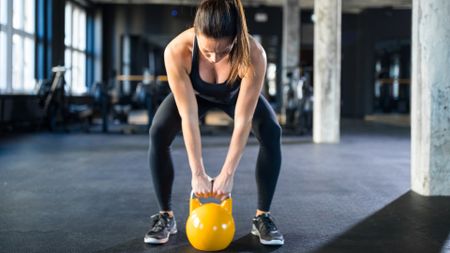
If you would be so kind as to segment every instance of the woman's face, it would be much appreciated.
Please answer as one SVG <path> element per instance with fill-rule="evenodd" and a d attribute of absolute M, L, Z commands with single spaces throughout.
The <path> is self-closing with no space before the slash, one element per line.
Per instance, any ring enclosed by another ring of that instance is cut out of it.
<path fill-rule="evenodd" d="M 198 45 L 201 52 L 204 56 L 209 62 L 214 64 L 219 62 L 227 56 L 232 51 L 235 41 L 230 37 L 223 38 L 219 39 L 210 38 L 201 34 L 197 36 L 198 41 Z"/>

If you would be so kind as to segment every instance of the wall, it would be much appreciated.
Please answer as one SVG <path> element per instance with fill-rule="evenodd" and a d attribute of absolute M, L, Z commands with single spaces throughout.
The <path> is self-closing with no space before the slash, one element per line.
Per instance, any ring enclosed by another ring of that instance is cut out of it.
<path fill-rule="evenodd" d="M 366 115 L 373 113 L 375 50 L 376 45 L 385 41 L 410 41 L 411 35 L 411 10 L 367 9 L 358 14 L 343 14 L 342 24 L 342 117 L 357 118 L 362 118 Z M 104 60 L 103 79 L 107 80 L 113 70 L 119 71 L 120 65 L 120 35 L 125 34 L 144 34 L 151 41 L 163 47 L 174 37 L 179 33 L 191 26 L 195 13 L 195 7 L 185 6 L 159 5 L 102 5 L 103 14 L 104 40 L 103 44 L 104 52 L 103 58 Z M 279 38 L 279 47 L 275 53 L 281 67 L 282 10 L 278 7 L 262 7 L 246 7 L 247 20 L 250 33 L 266 36 L 273 36 Z M 301 16 L 302 22 L 302 53 L 301 58 L 302 65 L 308 66 L 313 60 L 311 41 L 313 33 L 311 27 L 310 15 L 313 13 L 309 10 L 302 10 Z M 255 22 L 254 15 L 259 12 L 265 12 L 268 16 L 268 23 Z M 281 101 L 281 85 L 278 85 L 278 96 L 270 100 L 276 109 Z M 279 71 L 277 80 L 281 80 L 281 71 Z M 171 14 L 176 10 L 176 15 Z"/>
<path fill-rule="evenodd" d="M 342 20 L 342 117 L 361 118 L 373 112 L 375 51 L 376 45 L 387 41 L 411 41 L 411 10 L 369 9 L 357 14 L 344 14 Z M 191 26 L 195 13 L 195 7 L 164 5 L 97 5 L 92 11 L 98 11 L 97 17 L 102 19 L 102 23 L 95 33 L 101 32 L 102 59 L 103 67 L 95 70 L 101 73 L 101 80 L 108 80 L 113 69 L 118 70 L 120 66 L 120 35 L 125 34 L 145 34 L 152 43 L 159 43 L 162 47 L 172 38 L 185 29 Z M 64 1 L 54 0 L 38 0 L 38 13 L 46 18 L 38 21 L 36 53 L 44 56 L 36 65 L 37 79 L 50 78 L 52 66 L 64 63 Z M 278 37 L 281 47 L 282 19 L 282 9 L 278 7 L 247 7 L 246 12 L 250 33 Z M 17 116 L 17 119 L 34 118 L 40 114 L 24 108 L 23 115 L 11 114 L 12 111 L 17 112 L 14 105 L 22 103 L 24 98 L 21 97 L 17 102 L 8 102 L 2 109 L 6 115 Z M 308 65 L 312 60 L 311 38 L 302 37 L 302 63 Z M 268 14 L 268 23 L 256 23 L 253 17 L 256 12 L 264 12 Z M 301 16 L 304 25 L 311 24 L 310 19 L 311 11 L 302 11 Z M 281 67 L 281 48 L 272 53 L 277 56 Z M 410 74 L 409 69 L 403 69 L 402 77 L 407 79 Z M 272 101 L 276 106 L 281 99 L 277 97 Z M 29 103 L 36 104 L 35 98 L 31 97 Z M 302 31 L 304 36 L 313 32 Z M 278 93 L 281 95 L 281 86 Z M 277 80 L 282 80 L 280 75 Z"/>
<path fill-rule="evenodd" d="M 342 76 L 341 81 L 342 93 L 342 117 L 362 118 L 366 115 L 373 113 L 373 107 L 375 72 L 375 46 L 383 42 L 398 43 L 410 42 L 411 38 L 411 10 L 373 9 L 368 9 L 358 14 L 344 14 L 342 18 Z M 406 68 L 404 78 L 408 78 L 409 71 Z"/>
<path fill-rule="evenodd" d="M 36 54 L 35 75 L 37 80 L 52 79 L 52 67 L 59 65 L 64 65 L 64 53 L 65 47 L 64 43 L 65 29 L 65 1 L 59 0 L 36 0 Z M 0 126 L 13 123 L 17 124 L 30 122 L 34 122 L 42 118 L 43 114 L 41 107 L 39 104 L 39 98 L 35 95 L 22 95 L 0 94 Z M 94 13 L 93 4 L 89 1 L 82 1 L 86 6 L 88 13 Z M 92 78 L 88 77 L 87 79 L 91 84 Z M 93 64 L 88 65 L 93 69 Z M 92 71 L 88 72 L 93 76 Z M 92 39 L 90 42 L 93 43 Z"/>
<path fill-rule="evenodd" d="M 166 44 L 177 35 L 186 29 L 192 26 L 195 15 L 196 7 L 190 6 L 158 5 L 121 5 L 105 4 L 98 7 L 102 9 L 103 15 L 103 36 L 104 40 L 103 45 L 103 79 L 107 80 L 113 75 L 112 73 L 120 74 L 121 58 L 120 44 L 122 35 L 138 35 L 145 38 L 151 43 L 159 46 L 164 49 Z M 249 7 L 245 9 L 248 27 L 250 33 L 260 35 L 263 43 L 269 42 L 266 48 L 270 48 L 269 52 L 271 60 L 276 61 L 277 65 L 281 67 L 282 9 L 279 7 Z M 255 13 L 265 12 L 268 18 L 268 22 L 262 23 L 256 22 L 254 18 Z M 281 100 L 281 87 L 278 87 L 277 97 L 270 99 L 274 104 L 278 108 L 277 102 Z M 277 80 L 281 80 L 281 71 L 278 71 Z"/>

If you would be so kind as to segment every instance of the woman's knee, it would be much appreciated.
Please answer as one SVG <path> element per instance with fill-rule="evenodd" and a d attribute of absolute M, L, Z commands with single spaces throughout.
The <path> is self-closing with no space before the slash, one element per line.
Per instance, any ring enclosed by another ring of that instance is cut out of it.
<path fill-rule="evenodd" d="M 261 144 L 261 145 L 268 146 L 274 148 L 280 148 L 281 142 L 282 129 L 278 122 L 270 121 L 266 122 L 263 122 L 257 123 L 255 127 L 254 128 L 256 137 L 257 137 Z"/>
<path fill-rule="evenodd" d="M 269 130 L 274 137 L 275 137 L 279 140 L 281 139 L 282 131 L 282 130 L 281 126 L 277 123 L 272 123 L 270 127 L 271 129 Z"/>
<path fill-rule="evenodd" d="M 160 124 L 152 124 L 149 130 L 150 145 L 155 146 L 171 145 L 169 144 L 171 143 L 167 143 L 166 139 L 168 139 L 167 133 L 167 129 L 163 126 Z"/>

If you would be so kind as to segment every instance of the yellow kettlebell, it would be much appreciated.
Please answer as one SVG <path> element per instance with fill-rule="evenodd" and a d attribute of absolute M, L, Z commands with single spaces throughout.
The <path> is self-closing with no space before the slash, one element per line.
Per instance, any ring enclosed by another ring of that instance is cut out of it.
<path fill-rule="evenodd" d="M 193 193 L 191 193 L 190 202 L 190 213 L 186 225 L 186 233 L 189 241 L 195 249 L 205 251 L 217 251 L 225 249 L 230 244 L 233 239 L 235 231 L 235 227 L 234 220 L 232 216 L 232 201 L 231 196 L 221 202 L 221 204 L 211 203 L 202 204 L 199 199 L 194 197 Z"/>

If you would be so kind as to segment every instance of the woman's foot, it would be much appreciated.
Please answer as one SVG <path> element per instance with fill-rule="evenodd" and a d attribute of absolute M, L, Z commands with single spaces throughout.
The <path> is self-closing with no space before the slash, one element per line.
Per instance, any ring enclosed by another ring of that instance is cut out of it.
<path fill-rule="evenodd" d="M 162 244 L 167 243 L 171 234 L 177 234 L 176 221 L 173 213 L 163 212 L 151 216 L 151 227 L 149 231 L 145 234 L 144 241 L 145 243 L 158 244 Z"/>
<path fill-rule="evenodd" d="M 252 228 L 251 233 L 256 236 L 258 236 L 261 244 L 266 245 L 284 245 L 284 237 L 279 231 L 276 225 L 275 225 L 273 217 L 267 212 L 265 212 L 253 218 L 252 224 Z"/>

